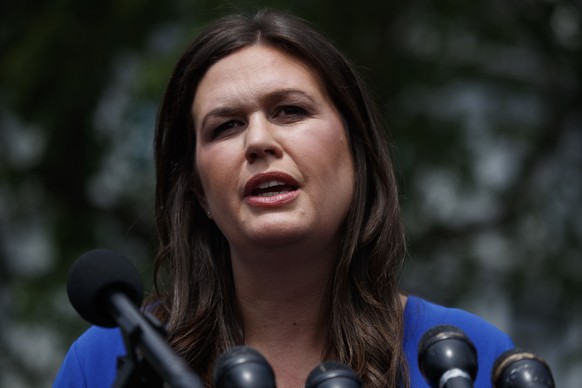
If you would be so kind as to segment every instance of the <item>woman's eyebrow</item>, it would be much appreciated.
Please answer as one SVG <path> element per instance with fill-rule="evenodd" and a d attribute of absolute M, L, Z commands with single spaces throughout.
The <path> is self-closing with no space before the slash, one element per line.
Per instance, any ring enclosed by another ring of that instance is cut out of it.
<path fill-rule="evenodd" d="M 309 94 L 299 89 L 289 88 L 291 89 L 280 89 L 266 94 L 263 98 L 268 101 L 280 101 L 289 98 L 297 97 L 300 98 L 306 98 L 311 103 L 318 105 L 320 104 L 316 99 Z M 226 102 L 223 105 L 213 108 L 204 115 L 201 122 L 201 129 L 206 125 L 207 121 L 213 118 L 220 118 L 229 117 L 240 112 L 240 108 L 234 106 L 235 104 L 230 105 L 230 103 Z"/>
<path fill-rule="evenodd" d="M 236 108 L 224 105 L 226 106 L 220 106 L 212 109 L 203 116 L 200 127 L 203 128 L 210 119 L 216 118 L 220 118 L 229 117 L 235 114 L 241 110 Z"/>
<path fill-rule="evenodd" d="M 283 99 L 289 97 L 295 97 L 295 96 L 307 98 L 310 102 L 314 103 L 318 103 L 316 99 L 311 96 L 310 94 L 298 89 L 294 89 L 285 89 L 277 90 L 267 94 L 267 98 L 278 100 L 276 99 Z"/>

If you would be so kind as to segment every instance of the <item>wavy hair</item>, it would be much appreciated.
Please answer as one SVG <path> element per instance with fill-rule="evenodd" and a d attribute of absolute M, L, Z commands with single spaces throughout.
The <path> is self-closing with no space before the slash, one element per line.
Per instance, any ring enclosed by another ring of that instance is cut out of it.
<path fill-rule="evenodd" d="M 156 185 L 156 220 L 160 243 L 154 270 L 154 292 L 146 302 L 158 318 L 167 323 L 168 340 L 173 347 L 209 385 L 214 360 L 225 350 L 244 341 L 244 331 L 236 303 L 228 243 L 219 229 L 205 214 L 192 188 L 200 187 L 195 162 L 195 133 L 191 109 L 196 88 L 209 67 L 221 59 L 247 46 L 258 44 L 273 46 L 303 61 L 319 76 L 331 100 L 345 121 L 356 172 L 354 196 L 346 219 L 334 273 L 330 277 L 322 315 L 327 336 L 325 354 L 351 366 L 368 387 L 393 387 L 407 383 L 407 364 L 402 347 L 403 331 L 403 315 L 397 280 L 405 249 L 403 228 L 401 223 L 396 180 L 385 136 L 386 132 L 377 109 L 362 80 L 348 60 L 330 42 L 306 22 L 292 15 L 272 10 L 262 10 L 252 15 L 238 14 L 224 17 L 211 24 L 196 37 L 177 63 L 168 84 L 158 115 L 155 137 Z"/>

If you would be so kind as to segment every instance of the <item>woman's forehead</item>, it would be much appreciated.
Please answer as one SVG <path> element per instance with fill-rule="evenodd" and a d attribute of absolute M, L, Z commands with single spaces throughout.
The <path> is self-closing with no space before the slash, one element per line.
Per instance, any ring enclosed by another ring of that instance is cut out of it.
<path fill-rule="evenodd" d="M 193 112 L 196 116 L 219 104 L 230 104 L 240 98 L 255 98 L 259 95 L 272 94 L 278 91 L 294 91 L 315 97 L 320 97 L 326 94 L 318 73 L 300 59 L 280 49 L 265 45 L 253 45 L 239 50 L 220 60 L 211 66 L 201 80 L 194 95 Z"/>

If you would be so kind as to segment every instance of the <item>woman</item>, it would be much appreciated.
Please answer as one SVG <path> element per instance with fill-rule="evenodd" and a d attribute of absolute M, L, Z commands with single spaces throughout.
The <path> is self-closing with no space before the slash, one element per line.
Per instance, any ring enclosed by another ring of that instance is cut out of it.
<path fill-rule="evenodd" d="M 414 297 L 405 297 L 398 289 L 397 276 L 404 254 L 404 236 L 400 218 L 396 183 L 379 116 L 362 81 L 344 56 L 306 23 L 289 15 L 272 11 L 262 11 L 252 16 L 229 16 L 211 25 L 192 42 L 173 72 L 158 117 L 155 145 L 157 179 L 156 210 L 160 244 L 155 271 L 156 291 L 145 305 L 167 325 L 169 343 L 209 385 L 215 358 L 234 345 L 246 344 L 260 351 L 274 368 L 278 387 L 302 387 L 309 372 L 323 360 L 334 359 L 348 364 L 368 387 L 419 386 L 425 383 L 416 366 L 418 340 L 432 325 L 449 323 L 462 328 L 471 338 L 479 351 L 480 369 L 476 384 L 489 385 L 491 363 L 501 352 L 514 346 L 506 335 L 480 319 L 465 312 L 440 307 Z M 113 381 L 115 356 L 124 352 L 118 332 L 92 328 L 72 347 L 54 386 L 81 379 L 100 386 L 96 380 Z M 100 378 L 92 370 L 101 367 Z"/>

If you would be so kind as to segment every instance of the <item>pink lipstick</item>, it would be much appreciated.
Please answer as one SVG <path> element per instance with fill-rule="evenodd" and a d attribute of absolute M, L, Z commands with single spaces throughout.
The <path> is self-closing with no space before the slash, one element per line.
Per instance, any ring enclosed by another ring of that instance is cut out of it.
<path fill-rule="evenodd" d="M 299 183 L 292 177 L 286 173 L 278 172 L 268 172 L 255 175 L 247 181 L 244 187 L 244 196 L 245 200 L 250 206 L 267 207 L 272 207 L 281 206 L 295 200 L 299 194 Z"/>

